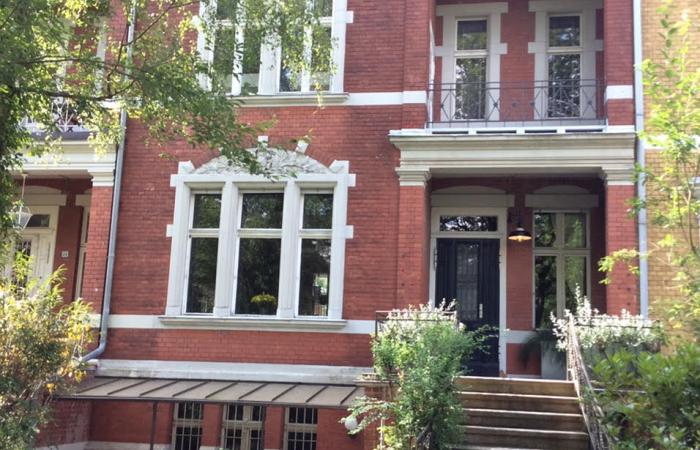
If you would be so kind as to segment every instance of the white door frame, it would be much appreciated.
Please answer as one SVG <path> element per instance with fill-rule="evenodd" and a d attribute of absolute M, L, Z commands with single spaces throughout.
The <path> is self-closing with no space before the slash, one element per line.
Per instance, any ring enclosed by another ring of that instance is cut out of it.
<path fill-rule="evenodd" d="M 499 372 L 506 373 L 506 339 L 507 317 L 506 311 L 507 301 L 506 294 L 507 242 L 507 207 L 433 207 L 431 211 L 430 260 L 429 296 L 435 304 L 435 294 L 437 251 L 437 238 L 473 239 L 500 239 L 499 258 Z M 468 232 L 440 231 L 440 215 L 473 215 L 496 216 L 498 220 L 498 227 L 496 232 Z"/>
<path fill-rule="evenodd" d="M 20 232 L 20 239 L 37 237 L 38 242 L 48 240 L 48 250 L 45 261 L 41 261 L 35 258 L 33 262 L 34 266 L 32 270 L 32 274 L 44 280 L 54 271 L 54 263 L 59 206 L 33 206 L 29 205 L 30 210 L 33 215 L 44 214 L 49 214 L 49 226 L 40 228 L 26 228 Z M 40 249 L 32 249 L 32 257 L 39 256 L 35 251 Z"/>

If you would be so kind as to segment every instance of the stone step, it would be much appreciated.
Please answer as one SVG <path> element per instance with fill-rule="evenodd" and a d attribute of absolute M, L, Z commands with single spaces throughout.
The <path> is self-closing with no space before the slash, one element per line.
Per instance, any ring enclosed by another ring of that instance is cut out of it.
<path fill-rule="evenodd" d="M 527 411 L 578 414 L 580 413 L 580 407 L 577 397 L 542 395 L 499 393 L 483 392 L 461 391 L 458 395 L 464 407 L 469 408 L 500 410 Z"/>
<path fill-rule="evenodd" d="M 568 381 L 512 378 L 476 377 L 468 376 L 457 378 L 455 382 L 458 389 L 463 391 L 505 393 L 543 395 L 566 396 L 576 396 L 575 388 L 573 382 Z"/>
<path fill-rule="evenodd" d="M 588 450 L 589 444 L 588 434 L 581 432 L 544 430 L 536 430 L 502 427 L 488 427 L 467 425 L 462 427 L 466 445 L 487 447 L 556 450 Z"/>
<path fill-rule="evenodd" d="M 464 408 L 464 424 L 468 425 L 542 430 L 575 431 L 586 432 L 584 419 L 581 414 L 562 413 L 527 411 L 520 411 L 473 408 Z"/>

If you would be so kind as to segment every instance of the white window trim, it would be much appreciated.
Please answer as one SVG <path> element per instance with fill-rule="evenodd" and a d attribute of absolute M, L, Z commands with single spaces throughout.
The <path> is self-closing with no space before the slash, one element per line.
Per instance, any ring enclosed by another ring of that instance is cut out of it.
<path fill-rule="evenodd" d="M 458 5 L 440 5 L 436 7 L 436 15 L 443 18 L 443 44 L 435 48 L 435 56 L 442 58 L 442 72 L 441 79 L 443 84 L 456 83 L 456 60 L 459 54 L 466 52 L 457 50 L 457 21 L 462 20 L 487 20 L 487 48 L 485 54 L 487 60 L 486 83 L 500 83 L 500 65 L 501 55 L 507 54 L 507 44 L 501 42 L 501 15 L 508 12 L 508 2 L 495 2 Z M 486 116 L 493 120 L 498 120 L 499 116 L 498 111 L 491 112 L 485 111 Z M 491 95 L 495 103 L 500 100 L 500 92 L 494 89 Z M 450 119 L 443 117 L 439 120 Z"/>
<path fill-rule="evenodd" d="M 332 53 L 331 60 L 334 69 L 330 80 L 328 93 L 344 93 L 344 74 L 347 25 L 353 23 L 354 18 L 353 12 L 347 10 L 347 0 L 333 0 L 332 16 L 321 18 L 321 24 L 331 27 Z M 313 89 L 309 82 L 308 74 L 304 75 L 301 91 L 291 92 L 279 92 L 281 48 L 263 45 L 261 49 L 261 60 L 258 85 L 258 95 L 302 95 L 312 93 Z M 197 48 L 203 60 L 212 62 L 214 54 L 213 48 L 207 48 L 205 35 L 200 30 L 197 41 Z M 216 6 L 216 0 L 211 0 L 209 12 L 204 2 L 200 2 L 199 20 L 205 20 L 215 16 Z M 241 90 L 240 79 L 236 74 L 236 68 L 240 74 L 240 55 L 235 58 L 232 95 L 240 95 Z M 211 81 L 204 75 L 200 80 L 201 85 L 207 89 L 211 89 Z M 243 28 L 237 27 L 237 35 L 242 41 L 243 37 Z"/>
<path fill-rule="evenodd" d="M 603 41 L 595 38 L 596 34 L 596 9 L 603 9 L 603 0 L 529 0 L 529 12 L 535 12 L 535 41 L 528 43 L 528 53 L 535 55 L 535 67 L 534 80 L 539 81 L 548 80 L 548 56 L 550 52 L 548 31 L 549 27 L 549 17 L 556 16 L 580 16 L 580 47 L 566 47 L 569 51 L 561 50 L 562 53 L 579 53 L 581 57 L 581 80 L 593 80 L 597 79 L 596 53 L 603 50 Z M 595 91 L 586 96 L 594 100 L 594 107 L 578 118 L 585 119 L 594 119 L 596 109 L 595 102 L 597 97 Z M 538 118 L 546 118 L 546 98 L 537 105 Z M 563 47 L 557 47 L 558 53 Z"/>
<path fill-rule="evenodd" d="M 554 214 L 556 215 L 555 231 L 556 235 L 555 245 L 552 247 L 536 247 L 534 236 L 532 240 L 533 255 L 532 264 L 533 269 L 532 284 L 532 318 L 533 330 L 538 325 L 535 323 L 536 315 L 536 307 L 535 303 L 536 293 L 536 285 L 535 258 L 539 256 L 553 256 L 557 258 L 556 274 L 557 286 L 557 309 L 556 313 L 559 318 L 563 317 L 566 302 L 565 279 L 565 265 L 558 262 L 568 256 L 581 257 L 586 257 L 586 296 L 591 302 L 591 236 L 590 217 L 591 215 L 589 210 L 564 209 L 538 209 L 533 211 L 532 220 L 532 229 L 534 234 L 536 232 L 535 225 L 535 215 L 539 213 Z M 585 248 L 565 248 L 560 239 L 564 239 L 565 225 L 563 218 L 565 214 L 585 214 L 586 219 L 586 244 Z"/>
<path fill-rule="evenodd" d="M 354 186 L 354 175 L 350 174 L 348 162 L 336 161 L 329 168 L 329 173 L 302 173 L 293 178 L 282 178 L 273 182 L 263 176 L 238 173 L 204 174 L 191 173 L 191 164 L 181 163 L 179 173 L 171 177 L 171 186 L 176 188 L 173 225 L 168 229 L 172 239 L 166 316 L 183 317 L 186 305 L 185 299 L 188 256 L 188 236 L 193 197 L 193 193 L 220 188 L 222 197 L 217 268 L 215 302 L 213 314 L 195 316 L 267 321 L 271 319 L 308 321 L 312 320 L 325 321 L 341 320 L 343 308 L 345 240 L 352 237 L 352 228 L 346 225 L 347 217 L 348 188 Z M 278 305 L 276 316 L 234 315 L 234 303 L 237 262 L 239 191 L 252 189 L 284 190 L 284 201 L 281 256 L 280 268 L 292 267 L 296 270 L 280 270 Z M 310 189 L 321 189 L 332 191 L 334 195 L 331 240 L 331 259 L 329 279 L 329 303 L 327 316 L 319 317 L 298 315 L 298 289 L 297 280 L 301 255 L 295 250 L 300 241 L 299 211 L 302 192 Z"/>

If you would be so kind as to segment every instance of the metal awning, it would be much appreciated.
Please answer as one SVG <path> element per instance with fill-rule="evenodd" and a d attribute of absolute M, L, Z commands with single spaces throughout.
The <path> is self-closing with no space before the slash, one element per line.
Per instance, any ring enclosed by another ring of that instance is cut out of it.
<path fill-rule="evenodd" d="M 363 388 L 352 385 L 312 384 L 267 382 L 204 380 L 185 380 L 145 378 L 110 377 L 94 377 L 79 385 L 74 393 L 61 395 L 61 398 L 83 400 L 109 400 L 163 402 L 175 402 L 192 401 L 206 403 L 230 403 L 234 402 L 256 404 L 268 404 L 284 406 L 306 406 L 322 408 L 348 408 L 355 398 L 364 395 Z"/>

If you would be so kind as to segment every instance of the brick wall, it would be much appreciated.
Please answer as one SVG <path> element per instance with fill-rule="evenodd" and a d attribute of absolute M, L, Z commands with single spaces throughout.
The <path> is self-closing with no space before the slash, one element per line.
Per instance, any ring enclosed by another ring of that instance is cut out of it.
<path fill-rule="evenodd" d="M 634 218 L 630 217 L 630 200 L 635 196 L 635 185 L 611 185 L 606 187 L 606 254 L 610 255 L 614 252 L 621 249 L 637 249 L 637 236 Z M 624 264 L 618 264 L 610 276 L 612 282 L 606 287 L 607 293 L 607 312 L 611 314 L 618 314 L 624 309 L 632 313 L 639 313 L 638 286 L 638 279 L 628 269 Z"/>
<path fill-rule="evenodd" d="M 663 320 L 669 303 L 680 300 L 680 295 L 675 280 L 676 272 L 669 260 L 669 255 L 656 244 L 666 235 L 668 231 L 654 224 L 652 220 L 656 211 L 649 209 L 648 239 L 649 249 L 653 252 L 648 260 L 649 268 L 649 292 L 650 316 Z M 663 42 L 661 21 L 662 17 L 657 11 L 663 4 L 663 0 L 643 0 L 643 53 L 644 57 L 658 62 L 662 61 Z M 672 21 L 680 18 L 682 13 L 687 12 L 694 26 L 690 30 L 691 43 L 696 43 L 700 38 L 700 30 L 697 25 L 700 21 L 700 8 L 695 0 L 675 0 L 672 10 Z M 647 149 L 646 159 L 647 165 L 652 172 L 659 173 L 662 169 L 660 156 L 657 149 Z M 691 44 L 689 51 L 691 67 L 696 68 L 700 65 L 700 46 Z M 647 193 L 652 198 L 657 191 L 654 184 L 650 183 L 647 187 Z M 653 106 L 647 98 L 645 104 L 645 114 L 648 119 Z"/>
<path fill-rule="evenodd" d="M 77 443 L 89 441 L 90 421 L 92 406 L 92 402 L 86 401 L 77 401 L 59 400 L 51 403 L 51 418 L 48 424 L 42 428 L 36 442 L 36 447 L 50 447 L 68 443 Z"/>

